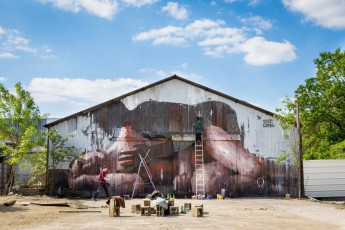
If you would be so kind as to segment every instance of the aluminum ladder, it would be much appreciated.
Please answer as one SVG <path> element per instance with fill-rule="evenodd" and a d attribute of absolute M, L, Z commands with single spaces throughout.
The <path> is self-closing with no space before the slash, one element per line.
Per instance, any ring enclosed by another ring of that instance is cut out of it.
<path fill-rule="evenodd" d="M 203 143 L 203 139 L 200 144 L 195 141 L 195 167 L 196 191 L 195 191 L 197 196 L 200 195 L 205 195 L 205 184 L 204 165 L 204 160 Z"/>
<path fill-rule="evenodd" d="M 137 184 L 139 184 L 140 173 L 141 167 L 145 167 L 144 168 L 150 180 L 150 182 L 155 192 L 156 188 L 152 180 L 152 175 L 148 167 L 145 159 L 146 159 L 150 150 L 148 150 L 145 157 L 144 158 L 139 154 L 138 154 L 140 158 L 140 163 L 138 169 L 138 171 L 136 177 L 132 194 L 132 199 L 133 199 Z"/>

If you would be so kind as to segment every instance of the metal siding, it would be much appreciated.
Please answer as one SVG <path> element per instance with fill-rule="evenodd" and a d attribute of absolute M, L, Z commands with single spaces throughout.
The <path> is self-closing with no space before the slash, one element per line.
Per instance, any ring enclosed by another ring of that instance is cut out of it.
<path fill-rule="evenodd" d="M 161 163 L 151 166 L 153 170 L 159 172 L 164 168 L 163 175 L 155 174 L 155 179 L 164 191 L 172 192 L 172 185 L 181 194 L 190 195 L 194 186 L 191 181 L 193 171 L 189 168 L 183 173 L 174 177 L 175 172 L 172 168 L 184 169 L 192 162 L 193 151 L 191 147 L 192 141 L 190 137 L 193 133 L 192 125 L 195 120 L 195 115 L 200 110 L 205 117 L 207 126 L 213 125 L 225 131 L 232 138 L 224 139 L 221 133 L 209 134 L 208 145 L 219 143 L 220 147 L 216 150 L 211 150 L 213 155 L 217 155 L 218 159 L 209 158 L 205 160 L 208 164 L 206 170 L 214 176 L 208 180 L 209 192 L 215 193 L 214 186 L 226 187 L 228 196 L 247 196 L 258 195 L 281 196 L 287 193 L 292 195 L 296 194 L 296 170 L 286 163 L 278 165 L 273 161 L 263 157 L 269 157 L 273 158 L 279 156 L 286 147 L 281 128 L 273 116 L 236 102 L 179 80 L 171 80 L 123 98 L 119 101 L 114 101 L 83 114 L 79 114 L 56 124 L 50 127 L 59 130 L 62 135 L 67 135 L 71 133 L 75 135 L 69 142 L 86 153 L 94 154 L 92 160 L 76 163 L 76 168 L 80 164 L 88 165 L 92 164 L 85 173 L 78 172 L 78 179 L 86 182 L 75 184 L 74 188 L 83 190 L 94 189 L 93 181 L 99 171 L 98 166 L 111 161 L 110 169 L 116 171 L 117 164 L 110 154 L 104 152 L 111 149 L 114 143 L 118 145 L 114 151 L 121 155 L 124 148 L 131 147 L 133 152 L 137 150 L 133 147 L 138 144 L 143 145 L 145 141 L 154 140 L 160 137 L 171 139 L 170 147 L 164 148 L 156 152 L 162 154 Z M 116 183 L 112 189 L 121 194 L 134 184 L 122 178 L 132 175 L 134 181 L 135 174 L 114 173 L 112 177 L 116 178 Z M 236 166 L 231 165 L 232 169 L 225 168 L 222 160 L 228 151 L 235 155 Z M 120 139 L 119 134 L 125 130 L 130 133 L 132 129 L 148 140 L 135 139 L 135 136 L 130 136 L 126 139 Z M 164 152 L 172 148 L 174 153 L 172 158 L 165 159 Z M 272 120 L 272 126 L 263 127 L 263 120 Z M 69 169 L 69 163 L 59 164 L 58 169 Z M 264 186 L 260 187 L 257 183 L 258 178 L 263 178 Z M 159 177 L 164 177 L 164 183 L 160 184 Z M 220 173 L 221 177 L 213 177 Z M 243 166 L 237 169 L 238 164 Z M 126 127 L 131 127 L 128 131 Z"/>
<path fill-rule="evenodd" d="M 303 162 L 304 168 L 304 176 L 305 192 L 307 196 L 316 197 L 345 197 L 345 160 L 309 160 Z"/>

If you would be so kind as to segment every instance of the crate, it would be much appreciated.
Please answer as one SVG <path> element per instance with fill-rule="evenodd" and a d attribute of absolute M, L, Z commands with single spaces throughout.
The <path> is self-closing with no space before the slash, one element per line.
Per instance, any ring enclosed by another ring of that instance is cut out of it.
<path fill-rule="evenodd" d="M 138 214 L 141 210 L 141 205 L 139 204 L 134 204 L 136 205 L 132 205 L 132 213 L 137 213 Z"/>
<path fill-rule="evenodd" d="M 164 215 L 164 208 L 158 205 L 156 207 L 156 216 L 159 217 L 163 217 Z"/>
<path fill-rule="evenodd" d="M 179 207 L 175 206 L 170 206 L 170 215 L 173 216 L 178 216 L 179 214 Z"/>
<path fill-rule="evenodd" d="M 193 217 L 203 217 L 203 207 L 194 207 L 193 210 Z"/>
<path fill-rule="evenodd" d="M 145 206 L 141 207 L 141 216 L 151 216 L 151 207 L 149 206 Z"/>
<path fill-rule="evenodd" d="M 151 200 L 147 198 L 143 199 L 144 204 L 142 205 L 145 206 L 151 206 Z"/>
<path fill-rule="evenodd" d="M 119 217 L 120 215 L 120 207 L 116 205 L 116 203 L 115 199 L 110 199 L 109 206 L 109 217 Z"/>
<path fill-rule="evenodd" d="M 184 210 L 187 210 L 185 211 L 190 210 L 191 210 L 191 203 L 184 203 Z"/>

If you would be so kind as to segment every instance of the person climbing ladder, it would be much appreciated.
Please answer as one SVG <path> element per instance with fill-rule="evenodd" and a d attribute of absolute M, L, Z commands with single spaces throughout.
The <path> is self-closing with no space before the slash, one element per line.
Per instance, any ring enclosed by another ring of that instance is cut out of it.
<path fill-rule="evenodd" d="M 197 115 L 197 120 L 193 125 L 195 136 L 196 145 L 201 145 L 202 141 L 202 140 L 201 136 L 202 138 L 203 122 L 204 120 L 202 115 L 199 112 L 199 115 Z"/>

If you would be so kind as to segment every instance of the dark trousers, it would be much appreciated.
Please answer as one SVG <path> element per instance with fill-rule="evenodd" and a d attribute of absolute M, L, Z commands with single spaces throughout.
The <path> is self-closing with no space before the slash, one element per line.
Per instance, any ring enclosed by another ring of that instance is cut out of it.
<path fill-rule="evenodd" d="M 201 133 L 196 133 L 195 135 L 196 139 L 196 143 L 199 143 L 197 144 L 201 143 L 202 139 L 201 138 Z"/>
<path fill-rule="evenodd" d="M 99 183 L 98 186 L 97 191 L 95 193 L 93 197 L 94 199 L 97 198 L 98 195 L 101 189 L 102 188 L 103 188 L 105 192 L 107 197 L 110 197 L 109 194 L 108 190 L 107 185 L 106 183 Z"/>

